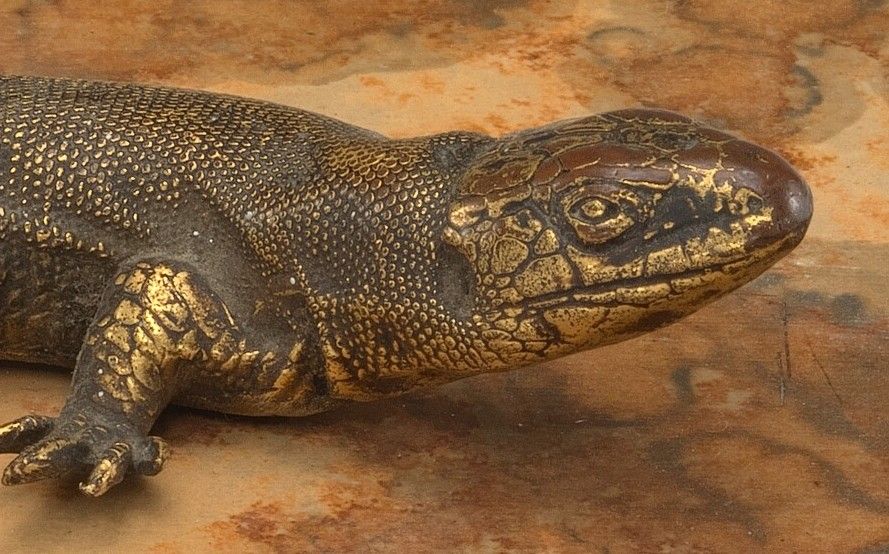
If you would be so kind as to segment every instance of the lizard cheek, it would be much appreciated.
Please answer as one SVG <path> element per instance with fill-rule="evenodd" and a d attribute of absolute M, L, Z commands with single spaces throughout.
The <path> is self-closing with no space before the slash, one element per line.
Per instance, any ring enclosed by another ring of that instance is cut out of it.
<path fill-rule="evenodd" d="M 574 277 L 574 269 L 572 265 L 564 256 L 556 254 L 551 256 L 542 257 L 534 260 L 522 271 L 515 277 L 515 289 L 523 299 L 531 299 L 548 294 L 569 292 L 576 285 Z"/>

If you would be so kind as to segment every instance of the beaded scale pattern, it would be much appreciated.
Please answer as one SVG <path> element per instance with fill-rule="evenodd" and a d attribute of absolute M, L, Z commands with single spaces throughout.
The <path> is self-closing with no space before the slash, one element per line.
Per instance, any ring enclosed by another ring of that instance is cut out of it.
<path fill-rule="evenodd" d="M 384 397 L 485 372 L 505 370 L 635 336 L 675 320 L 757 276 L 801 241 L 811 215 L 811 196 L 803 180 L 776 154 L 669 112 L 633 109 L 554 124 L 496 139 L 465 131 L 397 141 L 307 111 L 221 95 L 144 86 L 23 77 L 0 78 L 0 357 L 75 368 L 71 393 L 59 417 L 25 416 L 0 428 L 0 451 L 18 454 L 3 473 L 3 483 L 18 484 L 86 469 L 81 491 L 100 496 L 131 471 L 154 475 L 169 453 L 164 441 L 147 433 L 169 402 L 246 415 L 307 415 L 350 401 Z"/>

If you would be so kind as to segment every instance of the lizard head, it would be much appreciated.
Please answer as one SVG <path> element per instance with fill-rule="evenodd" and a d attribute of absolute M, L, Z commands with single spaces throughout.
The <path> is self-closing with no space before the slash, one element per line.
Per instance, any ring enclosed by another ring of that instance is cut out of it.
<path fill-rule="evenodd" d="M 753 279 L 801 241 L 812 213 L 811 193 L 802 178 L 777 154 L 666 111 L 628 110 L 564 122 L 507 136 L 497 141 L 477 157 L 462 180 L 442 238 L 468 260 L 473 273 L 475 302 L 471 317 L 480 326 L 485 345 L 506 364 L 533 361 L 625 339 L 674 321 Z"/>

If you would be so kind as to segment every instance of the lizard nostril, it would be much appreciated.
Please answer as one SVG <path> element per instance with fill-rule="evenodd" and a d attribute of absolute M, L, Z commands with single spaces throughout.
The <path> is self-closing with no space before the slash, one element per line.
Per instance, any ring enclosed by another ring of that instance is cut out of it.
<path fill-rule="evenodd" d="M 761 199 L 757 197 L 752 197 L 748 200 L 747 205 L 748 209 L 752 212 L 760 213 L 763 208 L 763 203 Z"/>

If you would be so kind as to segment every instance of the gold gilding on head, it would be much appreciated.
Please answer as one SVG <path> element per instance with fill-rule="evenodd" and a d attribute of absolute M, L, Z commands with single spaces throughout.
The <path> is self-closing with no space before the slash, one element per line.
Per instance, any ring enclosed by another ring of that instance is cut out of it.
<path fill-rule="evenodd" d="M 811 214 L 811 198 L 801 178 L 780 158 L 771 152 L 666 112 L 640 110 L 610 113 L 506 136 L 476 161 L 464 177 L 442 238 L 468 258 L 475 272 L 478 302 L 472 319 L 483 329 L 497 329 L 486 345 L 506 364 L 528 362 L 620 340 L 674 321 L 757 276 L 801 240 Z"/>

